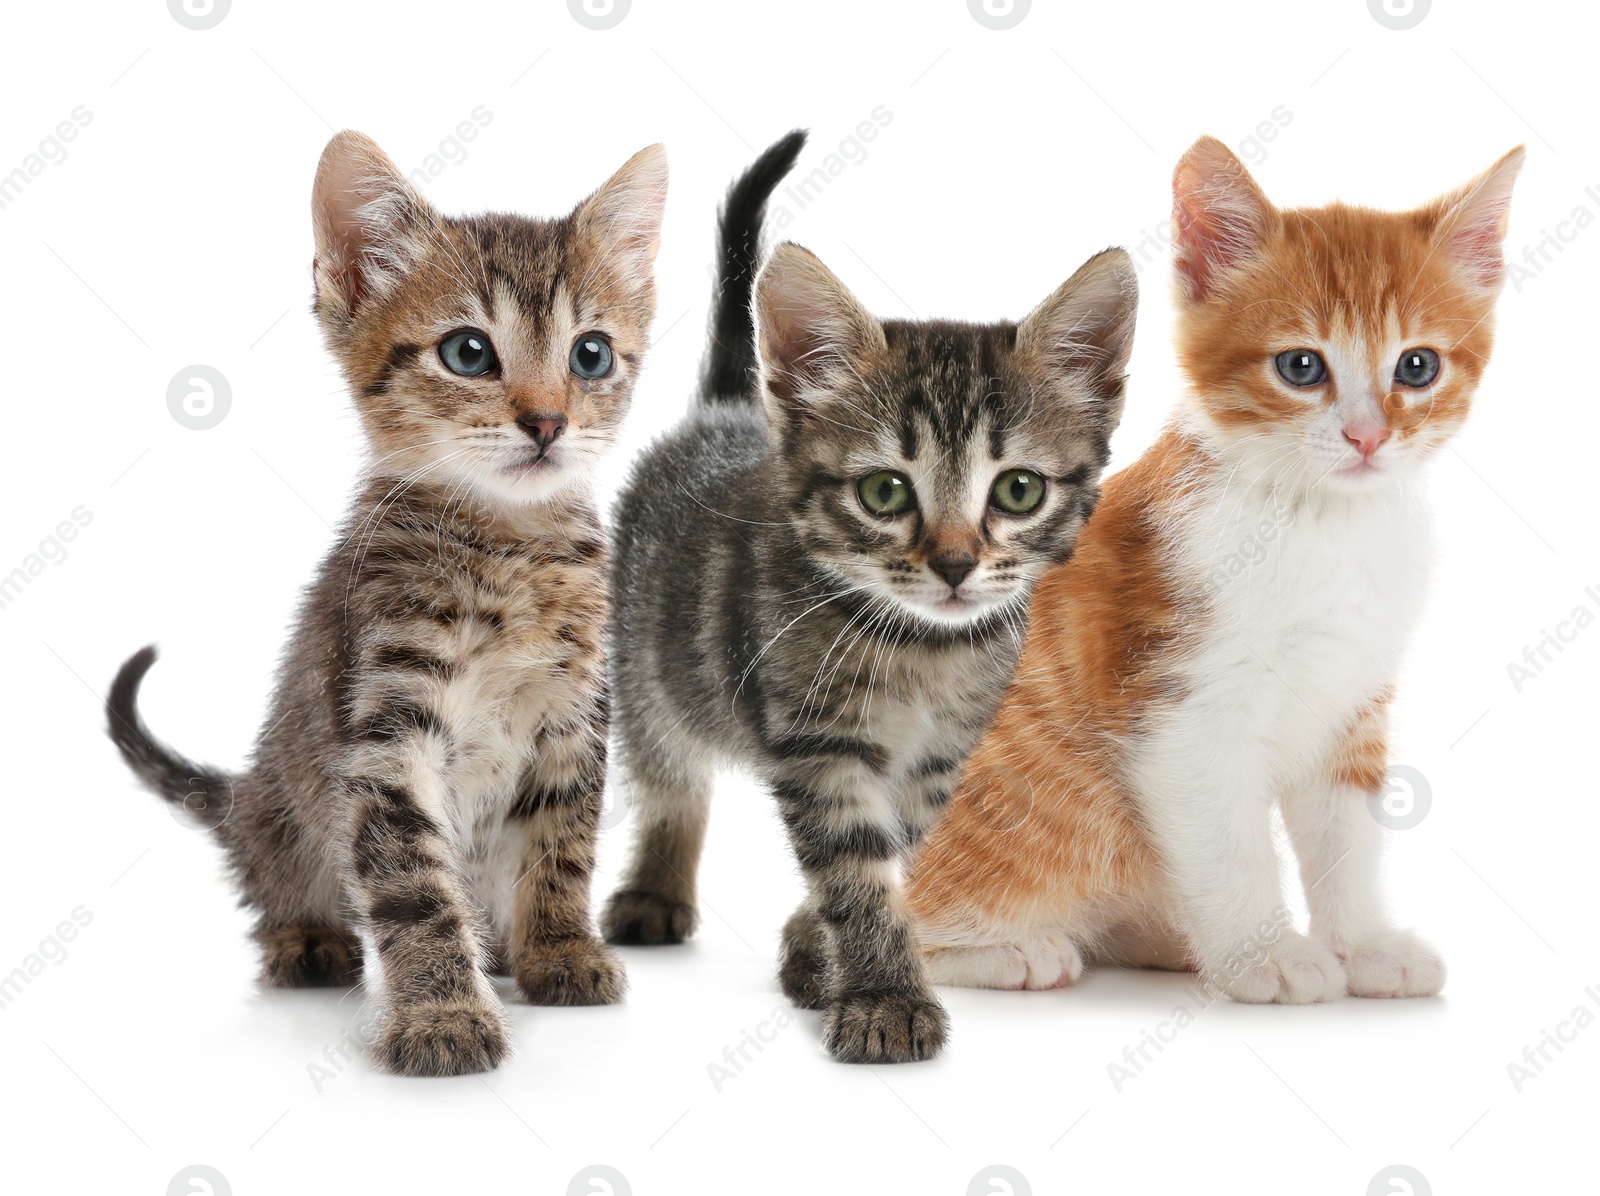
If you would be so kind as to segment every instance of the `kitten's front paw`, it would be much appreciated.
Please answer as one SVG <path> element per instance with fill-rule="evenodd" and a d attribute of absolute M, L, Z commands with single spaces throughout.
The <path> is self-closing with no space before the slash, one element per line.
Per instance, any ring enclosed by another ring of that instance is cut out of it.
<path fill-rule="evenodd" d="M 1378 998 L 1435 996 L 1440 992 L 1446 980 L 1446 968 L 1441 956 L 1433 947 L 1409 930 L 1390 930 L 1343 952 L 1348 991 L 1352 996 Z"/>
<path fill-rule="evenodd" d="M 697 923 L 697 915 L 694 906 L 663 894 L 639 890 L 625 890 L 615 893 L 609 900 L 601 918 L 601 926 L 607 942 L 623 945 L 653 945 L 682 943 L 693 933 Z"/>
<path fill-rule="evenodd" d="M 852 995 L 830 1001 L 824 1024 L 823 1043 L 835 1060 L 850 1063 L 891 1063 L 921 1061 L 933 1057 L 943 1048 L 948 1032 L 948 1017 L 939 1002 L 916 994 Z"/>
<path fill-rule="evenodd" d="M 574 1006 L 618 1003 L 627 989 L 626 971 L 620 960 L 599 939 L 583 937 L 524 948 L 518 953 L 514 965 L 517 987 L 530 1004 Z"/>
<path fill-rule="evenodd" d="M 1266 958 L 1254 963 L 1238 962 L 1203 969 L 1206 978 L 1217 984 L 1234 1000 L 1249 1003 L 1307 1004 L 1337 999 L 1345 993 L 1345 971 L 1338 958 L 1321 943 L 1293 931 L 1287 931 L 1266 950 Z"/>
<path fill-rule="evenodd" d="M 377 1064 L 393 1074 L 412 1076 L 448 1076 L 490 1071 L 497 1067 L 508 1054 L 509 1038 L 502 1010 L 491 1004 L 455 1001 L 427 1001 L 393 1007 L 384 1018 L 373 1050 Z"/>

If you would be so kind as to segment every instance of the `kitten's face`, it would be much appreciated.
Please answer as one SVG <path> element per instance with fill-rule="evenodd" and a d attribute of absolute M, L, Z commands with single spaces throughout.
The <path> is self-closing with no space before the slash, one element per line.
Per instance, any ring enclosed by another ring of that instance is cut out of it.
<path fill-rule="evenodd" d="M 1499 252 L 1510 188 L 1522 156 L 1517 150 L 1471 186 L 1416 212 L 1390 213 L 1344 206 L 1281 211 L 1272 207 L 1226 148 L 1203 140 L 1181 162 L 1175 179 L 1180 358 L 1194 385 L 1197 414 L 1217 437 L 1279 480 L 1360 490 L 1403 478 L 1453 436 L 1465 418 L 1492 345 L 1493 308 L 1503 273 Z"/>
<path fill-rule="evenodd" d="M 1122 379 L 1136 298 L 1131 269 L 1121 254 L 1104 255 L 1020 326 L 876 321 L 805 251 L 782 245 L 757 284 L 763 372 L 788 518 L 813 559 L 857 589 L 922 622 L 951 627 L 971 624 L 1024 601 L 1041 572 L 1068 557 L 1093 505 L 1121 404 Z"/>
<path fill-rule="evenodd" d="M 645 150 L 571 215 L 555 221 L 496 215 L 456 219 L 439 216 L 397 176 L 374 166 L 370 141 L 331 142 L 318 177 L 318 312 L 349 379 L 381 470 L 398 478 L 512 503 L 539 501 L 583 478 L 614 440 L 641 364 L 655 299 L 651 274 L 665 185 L 664 160 L 657 149 Z"/>

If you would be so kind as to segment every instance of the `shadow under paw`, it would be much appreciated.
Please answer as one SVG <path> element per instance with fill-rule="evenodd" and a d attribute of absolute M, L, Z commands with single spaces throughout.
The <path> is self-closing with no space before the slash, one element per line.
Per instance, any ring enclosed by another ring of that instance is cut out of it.
<path fill-rule="evenodd" d="M 691 936 L 697 924 L 696 910 L 693 905 L 664 894 L 640 890 L 623 890 L 614 894 L 607 904 L 601 918 L 601 927 L 607 942 L 625 945 L 656 945 L 681 943 Z"/>
<path fill-rule="evenodd" d="M 529 1003 L 539 1005 L 575 1006 L 612 1004 L 621 1001 L 627 987 L 626 971 L 620 959 L 596 938 L 575 938 L 526 948 L 515 957 L 514 972 L 519 991 Z"/>
<path fill-rule="evenodd" d="M 427 1001 L 395 1007 L 386 1015 L 374 1048 L 375 1059 L 386 1071 L 405 1076 L 450 1076 L 490 1071 L 497 1067 L 508 1054 L 509 1040 L 503 1014 L 496 1006 L 471 1003 Z"/>

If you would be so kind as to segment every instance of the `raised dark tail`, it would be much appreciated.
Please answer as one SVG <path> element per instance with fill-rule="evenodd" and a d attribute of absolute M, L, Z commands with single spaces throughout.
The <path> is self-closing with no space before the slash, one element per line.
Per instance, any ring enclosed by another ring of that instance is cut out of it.
<path fill-rule="evenodd" d="M 154 738 L 137 712 L 137 695 L 142 680 L 157 658 L 156 648 L 147 645 L 123 664 L 112 685 L 106 701 L 109 734 L 132 770 L 150 789 L 169 801 L 183 807 L 200 825 L 214 829 L 225 820 L 233 804 L 232 780 L 227 774 L 188 760 Z"/>
<path fill-rule="evenodd" d="M 708 347 L 702 370 L 700 395 L 703 401 L 746 401 L 754 398 L 757 390 L 757 366 L 752 309 L 753 283 L 761 261 L 762 231 L 767 201 L 782 179 L 789 173 L 806 141 L 808 131 L 797 129 L 770 146 L 730 187 L 719 217 L 718 272 L 714 295 Z"/>

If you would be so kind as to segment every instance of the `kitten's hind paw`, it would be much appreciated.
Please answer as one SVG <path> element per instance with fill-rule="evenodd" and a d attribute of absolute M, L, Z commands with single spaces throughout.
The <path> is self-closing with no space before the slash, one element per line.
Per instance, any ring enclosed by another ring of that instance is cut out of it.
<path fill-rule="evenodd" d="M 1424 997 L 1437 995 L 1445 985 L 1446 969 L 1442 958 L 1433 947 L 1408 930 L 1391 930 L 1351 948 L 1343 954 L 1349 995 L 1374 998 Z"/>
<path fill-rule="evenodd" d="M 391 1073 L 409 1076 L 449 1076 L 491 1071 L 508 1055 L 509 1037 L 502 1011 L 493 1005 L 454 1001 L 425 1001 L 393 1007 L 385 1016 L 373 1052 L 378 1064 Z"/>
<path fill-rule="evenodd" d="M 1010 943 L 973 947 L 936 948 L 923 955 L 929 977 L 934 984 L 1012 990 L 1049 990 L 1063 988 L 1076 983 L 1083 973 L 1084 962 L 1073 940 L 1063 932 L 1047 930 Z"/>
<path fill-rule="evenodd" d="M 895 995 L 851 995 L 834 999 L 828 1004 L 823 1037 L 824 1045 L 836 1061 L 849 1063 L 890 1063 L 923 1061 L 940 1053 L 948 1034 L 948 1015 L 937 1001 L 915 994 Z"/>
<path fill-rule="evenodd" d="M 530 1004 L 570 1006 L 613 1004 L 621 1000 L 627 988 L 626 970 L 616 955 L 597 939 L 582 937 L 528 947 L 517 953 L 514 966 L 517 988 Z"/>
<path fill-rule="evenodd" d="M 607 942 L 624 945 L 656 945 L 681 943 L 691 936 L 697 926 L 697 915 L 694 906 L 664 894 L 640 890 L 621 890 L 611 897 L 601 917 L 601 926 Z"/>
<path fill-rule="evenodd" d="M 820 917 L 808 908 L 802 908 L 791 915 L 783 930 L 780 960 L 779 980 L 783 993 L 794 1004 L 803 1009 L 822 1009 L 826 1004 L 829 973 L 826 933 Z"/>
<path fill-rule="evenodd" d="M 1267 949 L 1265 958 L 1253 963 L 1243 963 L 1243 953 L 1214 968 L 1202 968 L 1205 978 L 1220 987 L 1235 1001 L 1250 1003 L 1308 1004 L 1338 999 L 1344 995 L 1346 984 L 1345 971 L 1338 958 L 1321 943 L 1293 931 L 1286 931 Z"/>
<path fill-rule="evenodd" d="M 294 926 L 258 930 L 254 935 L 262 951 L 261 983 L 268 987 L 304 987 L 343 986 L 356 983 L 361 978 L 362 962 L 359 944 L 353 937 L 328 928 Z"/>

